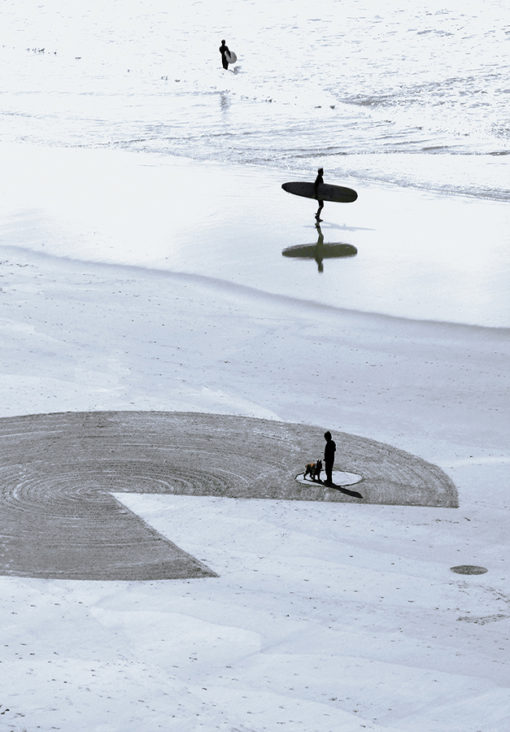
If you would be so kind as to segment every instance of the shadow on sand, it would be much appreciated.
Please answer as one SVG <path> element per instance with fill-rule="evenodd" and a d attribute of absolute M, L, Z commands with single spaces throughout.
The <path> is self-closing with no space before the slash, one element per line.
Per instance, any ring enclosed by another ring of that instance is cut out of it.
<path fill-rule="evenodd" d="M 363 499 L 363 495 L 356 491 L 351 490 L 339 484 L 332 483 L 328 483 L 320 479 L 315 479 L 308 481 L 312 484 L 321 485 L 325 488 L 331 488 L 351 497 Z M 305 482 L 308 482 L 305 477 Z"/>
<path fill-rule="evenodd" d="M 324 484 L 326 487 L 334 489 L 346 495 L 357 498 L 363 499 L 363 496 L 359 492 L 350 490 L 340 485 L 337 485 L 333 483 L 331 484 Z"/>

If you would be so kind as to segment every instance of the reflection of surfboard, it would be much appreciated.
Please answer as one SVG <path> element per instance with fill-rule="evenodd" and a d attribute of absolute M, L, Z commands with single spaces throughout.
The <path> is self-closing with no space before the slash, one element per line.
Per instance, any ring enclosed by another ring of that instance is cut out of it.
<path fill-rule="evenodd" d="M 228 62 L 228 63 L 232 63 L 230 64 L 236 63 L 237 59 L 237 57 L 235 53 L 231 51 L 230 52 L 226 52 L 225 55 Z"/>
<path fill-rule="evenodd" d="M 318 257 L 322 259 L 340 257 L 345 257 L 357 255 L 357 250 L 355 246 L 344 243 L 328 243 L 326 244 L 309 244 L 292 246 L 287 248 L 282 251 L 282 255 L 288 257 L 293 257 L 315 259 Z"/>
<path fill-rule="evenodd" d="M 296 195 L 319 200 L 337 202 L 353 202 L 357 199 L 358 195 L 355 190 L 345 187 L 325 183 L 319 184 L 316 196 L 314 184 L 307 182 L 288 182 L 281 185 L 285 191 Z"/>

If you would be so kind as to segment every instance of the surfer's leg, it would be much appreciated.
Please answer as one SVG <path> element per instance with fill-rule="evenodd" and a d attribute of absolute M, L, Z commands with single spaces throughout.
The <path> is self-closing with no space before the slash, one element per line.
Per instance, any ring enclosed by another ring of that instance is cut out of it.
<path fill-rule="evenodd" d="M 323 201 L 319 201 L 319 206 L 315 217 L 317 221 L 321 221 L 320 215 L 324 205 L 324 203 Z"/>

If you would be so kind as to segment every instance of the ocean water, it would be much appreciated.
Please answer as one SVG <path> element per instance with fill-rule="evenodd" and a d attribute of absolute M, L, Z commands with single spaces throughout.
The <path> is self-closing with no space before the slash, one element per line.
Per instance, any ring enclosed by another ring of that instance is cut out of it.
<path fill-rule="evenodd" d="M 510 13 L 506 0 L 471 1 L 467 0 L 393 0 L 383 3 L 372 0 L 319 0 L 316 4 L 299 0 L 188 0 L 118 0 L 81 2 L 2 0 L 0 139 L 70 146 L 102 146 L 284 168 L 308 173 L 321 163 L 331 180 L 343 176 L 497 199 L 509 198 L 508 156 L 510 149 L 509 91 L 510 87 Z M 233 71 L 223 72 L 218 48 L 223 37 L 239 57 Z"/>
<path fill-rule="evenodd" d="M 507 1 L 377 0 L 236 0 L 109 0 L 67 1 L 3 0 L 0 51 L 0 141 L 35 149 L 68 148 L 85 153 L 87 160 L 58 159 L 70 172 L 51 170 L 54 163 L 42 153 L 40 169 L 12 158 L 13 174 L 4 153 L 0 209 L 0 244 L 34 249 L 55 255 L 190 273 L 327 305 L 415 318 L 510 328 L 510 220 L 508 216 L 510 132 L 510 14 Z M 317 242 L 313 203 L 281 193 L 280 182 L 294 178 L 313 179 L 318 166 L 324 167 L 327 181 L 354 186 L 363 194 L 350 209 L 326 206 L 325 243 L 348 243 L 359 250 L 350 260 L 329 260 L 319 273 L 316 263 L 282 257 L 283 250 Z M 198 212 L 180 189 L 187 174 L 223 189 L 213 212 L 203 196 Z M 97 157 L 106 151 L 139 157 L 142 168 L 118 162 L 127 177 L 125 186 L 103 174 Z M 222 70 L 218 48 L 223 37 L 239 59 L 229 71 Z M 145 178 L 151 159 L 163 172 Z M 157 187 L 131 190 L 128 179 Z M 416 189 L 428 192 L 417 208 Z M 270 220 L 261 221 L 256 202 Z M 187 171 L 189 158 L 201 164 Z"/>

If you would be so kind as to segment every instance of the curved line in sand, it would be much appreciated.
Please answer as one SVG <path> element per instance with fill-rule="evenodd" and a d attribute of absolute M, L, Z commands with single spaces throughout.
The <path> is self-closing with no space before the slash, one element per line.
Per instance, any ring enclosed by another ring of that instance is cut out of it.
<path fill-rule="evenodd" d="M 209 414 L 161 412 L 86 412 L 0 418 L 0 575 L 74 579 L 147 580 L 214 576 L 214 572 L 147 525 L 111 494 L 125 492 L 224 496 L 246 498 L 348 502 L 360 500 L 316 484 L 297 484 L 295 477 L 309 457 L 323 448 L 323 428 L 251 418 Z M 457 492 L 451 480 L 436 466 L 406 452 L 372 440 L 336 432 L 337 462 L 346 471 L 363 475 L 363 503 L 457 507 Z"/>

